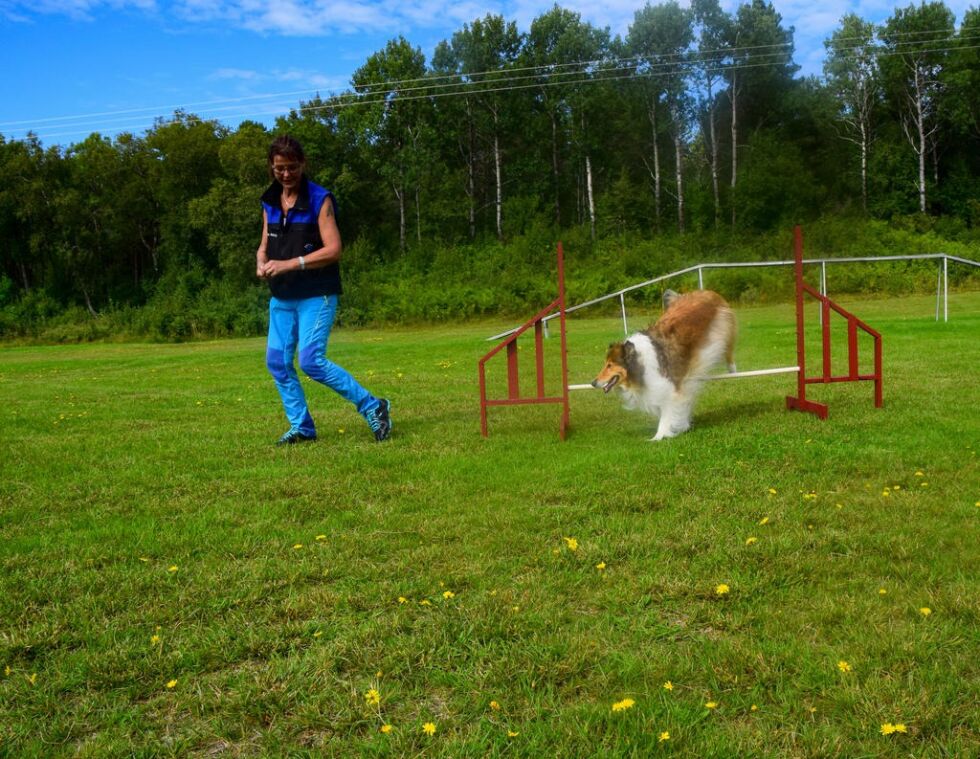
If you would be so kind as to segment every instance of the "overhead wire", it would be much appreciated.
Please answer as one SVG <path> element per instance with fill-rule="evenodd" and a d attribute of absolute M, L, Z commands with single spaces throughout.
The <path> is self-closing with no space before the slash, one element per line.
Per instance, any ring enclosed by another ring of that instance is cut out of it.
<path fill-rule="evenodd" d="M 634 56 L 491 70 L 474 73 L 453 72 L 432 76 L 365 84 L 364 91 L 347 91 L 331 96 L 324 104 L 302 106 L 296 108 L 277 105 L 274 109 L 224 115 L 220 117 L 228 120 L 262 116 L 312 112 L 389 102 L 393 92 L 396 100 L 402 101 L 579 84 L 587 84 L 630 78 L 665 78 L 685 73 L 695 66 L 714 73 L 776 65 L 779 60 L 750 63 L 703 65 L 716 62 L 702 51 L 692 54 L 684 52 L 659 56 L 661 60 L 650 64 L 648 56 Z M 872 52 L 877 57 L 916 53 L 944 52 L 975 49 L 978 45 L 963 45 L 959 43 L 980 39 L 979 34 L 941 40 L 955 45 L 930 49 L 895 50 L 882 45 Z M 116 134 L 136 128 L 150 128 L 144 119 L 137 122 L 105 124 L 97 126 L 79 124 L 76 130 L 42 134 L 45 139 L 88 133 L 110 132 Z M 235 109 L 246 100 L 263 100 L 311 92 L 303 90 L 274 96 L 253 96 L 204 102 L 232 104 L 223 107 L 206 109 L 205 113 L 216 114 L 209 118 L 191 114 L 202 121 L 215 120 L 219 112 Z M 774 43 L 766 45 L 714 49 L 711 53 L 771 49 L 775 52 L 757 54 L 746 58 L 781 58 L 791 43 Z M 847 56 L 847 52 L 867 54 L 867 45 L 837 48 Z M 574 80 L 540 81 L 542 77 L 560 78 L 589 73 L 585 79 Z M 417 87 L 398 87 L 398 85 L 425 82 Z M 152 123 L 173 123 L 157 116 Z M 52 125 L 51 128 L 75 126 L 70 124 Z M 515 84 L 529 79 L 537 80 L 528 84 Z M 578 66 L 576 71 L 555 71 Z M 488 89 L 486 84 L 506 84 Z M 114 112 L 121 116 L 131 111 Z M 516 76 L 520 72 L 538 72 Z M 639 71 L 639 64 L 647 67 Z M 267 103 L 256 103 L 259 108 Z M 147 109 L 131 109 L 138 112 Z"/>

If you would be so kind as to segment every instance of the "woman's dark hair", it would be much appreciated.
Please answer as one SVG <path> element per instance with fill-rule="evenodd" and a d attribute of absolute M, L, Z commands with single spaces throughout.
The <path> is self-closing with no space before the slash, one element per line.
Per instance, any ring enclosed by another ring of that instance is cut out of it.
<path fill-rule="evenodd" d="M 275 156 L 280 156 L 288 160 L 300 163 L 305 163 L 305 154 L 301 145 L 296 139 L 288 135 L 279 135 L 271 144 L 268 153 L 268 160 L 270 176 L 272 175 L 272 166 Z"/>

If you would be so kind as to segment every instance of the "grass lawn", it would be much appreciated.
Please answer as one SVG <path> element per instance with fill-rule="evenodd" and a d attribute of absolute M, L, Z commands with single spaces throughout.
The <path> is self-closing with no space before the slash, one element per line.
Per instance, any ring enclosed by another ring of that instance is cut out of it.
<path fill-rule="evenodd" d="M 870 383 L 811 387 L 810 397 L 830 404 L 829 421 L 783 410 L 793 375 L 710 383 L 696 409 L 691 433 L 651 444 L 652 422 L 592 390 L 573 394 L 570 438 L 557 440 L 557 407 L 490 409 L 490 438 L 480 436 L 475 361 L 491 346 L 482 340 L 512 323 L 335 332 L 329 355 L 393 403 L 394 437 L 379 446 L 354 411 L 326 389 L 307 386 L 320 442 L 284 449 L 272 446 L 285 424 L 259 340 L 183 344 L 4 348 L 0 354 L 0 578 L 0 757 L 110 756 L 963 757 L 980 756 L 980 293 L 956 293 L 949 323 L 934 322 L 931 298 L 844 302 L 884 335 L 885 408 L 874 409 Z M 796 363 L 791 305 L 740 310 L 740 370 Z M 571 382 L 589 381 L 621 328 L 616 316 L 570 321 Z M 503 362 L 490 377 L 500 387 Z"/>

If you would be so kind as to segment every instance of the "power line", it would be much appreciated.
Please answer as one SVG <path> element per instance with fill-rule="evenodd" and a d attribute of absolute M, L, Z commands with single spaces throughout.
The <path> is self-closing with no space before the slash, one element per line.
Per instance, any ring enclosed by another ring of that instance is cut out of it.
<path fill-rule="evenodd" d="M 481 75 L 496 75 L 493 79 L 463 80 L 474 75 L 455 73 L 436 76 L 437 80 L 451 79 L 456 81 L 427 84 L 419 87 L 398 89 L 393 101 L 389 99 L 389 93 L 379 88 L 396 84 L 428 81 L 424 78 L 391 81 L 372 84 L 379 90 L 372 92 L 346 92 L 321 105 L 285 109 L 290 112 L 311 113 L 326 110 L 456 96 L 465 96 L 568 85 L 587 84 L 633 78 L 667 78 L 688 73 L 690 68 L 699 64 L 712 63 L 716 65 L 702 66 L 701 71 L 717 73 L 778 65 L 779 61 L 732 64 L 721 64 L 690 53 L 686 59 L 650 64 L 646 70 L 638 71 L 635 62 L 644 57 L 637 56 L 599 61 L 584 61 L 481 72 Z M 106 131 L 117 133 L 140 127 L 148 128 L 146 121 L 83 127 L 75 130 L 44 134 L 48 138 Z M 233 119 L 284 114 L 284 109 L 280 106 L 272 110 L 227 115 L 222 118 Z M 942 52 L 976 49 L 979 45 L 916 49 L 915 52 Z M 605 65 L 590 72 L 586 69 L 554 72 L 555 68 L 592 65 L 598 63 Z M 903 54 L 907 52 L 881 48 L 873 53 L 878 57 Z M 780 57 L 784 54 L 778 51 L 755 56 L 756 59 Z M 586 78 L 574 80 L 560 78 L 589 73 Z M 512 76 L 515 71 L 536 71 L 540 73 Z M 237 103 L 251 98 L 214 101 Z M 784 45 L 755 46 L 751 49 L 780 47 Z M 210 112 L 229 110 L 233 105 L 210 110 Z M 972 35 L 966 40 L 980 39 L 980 35 Z M 174 123 L 155 118 L 154 122 Z M 529 79 L 538 81 L 516 85 Z M 488 83 L 506 86 L 487 87 Z M 556 78 L 541 81 L 539 77 Z M 852 51 L 864 48 L 858 45 Z M 210 120 L 193 114 L 202 120 Z"/>

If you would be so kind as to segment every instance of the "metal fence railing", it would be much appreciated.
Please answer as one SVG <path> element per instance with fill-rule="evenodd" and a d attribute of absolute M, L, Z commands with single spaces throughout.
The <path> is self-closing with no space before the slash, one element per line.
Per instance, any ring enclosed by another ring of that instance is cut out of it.
<path fill-rule="evenodd" d="M 939 320 L 941 304 L 944 321 L 948 321 L 948 268 L 950 262 L 979 267 L 980 262 L 956 256 L 940 254 L 916 254 L 891 256 L 803 259 L 803 265 L 820 265 L 819 293 L 827 296 L 827 264 L 872 263 L 911 260 L 934 260 L 938 262 L 936 309 L 935 320 Z M 618 298 L 625 334 L 629 335 L 625 297 L 629 293 L 685 275 L 697 273 L 699 289 L 704 288 L 704 274 L 706 270 L 785 266 L 795 266 L 795 260 L 718 263 L 703 263 L 651 279 L 564 309 L 566 314 Z M 518 327 L 487 338 L 487 340 L 498 340 L 516 332 Z M 558 313 L 551 313 L 542 320 L 545 327 L 550 320 L 558 317 Z"/>

